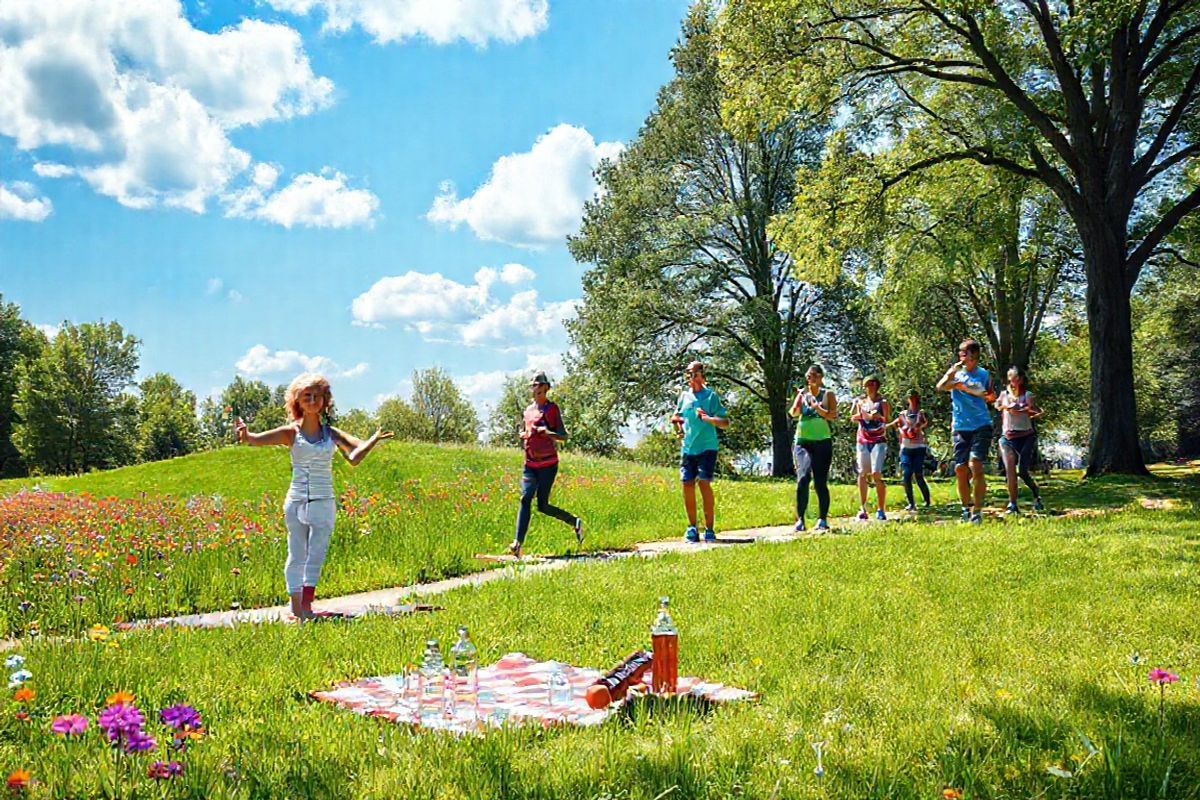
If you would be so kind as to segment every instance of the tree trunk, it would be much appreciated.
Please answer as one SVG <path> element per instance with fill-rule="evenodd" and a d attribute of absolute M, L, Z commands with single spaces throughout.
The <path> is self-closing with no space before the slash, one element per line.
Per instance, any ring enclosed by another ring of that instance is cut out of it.
<path fill-rule="evenodd" d="M 1125 278 L 1124 249 L 1101 234 L 1082 237 L 1087 278 L 1086 297 L 1088 314 L 1090 353 L 1090 428 L 1087 477 L 1114 473 L 1125 474 L 1148 474 L 1140 446 L 1134 385 L 1130 291 Z"/>
<path fill-rule="evenodd" d="M 768 408 L 770 416 L 772 441 L 772 477 L 784 477 L 792 475 L 794 470 L 792 451 L 792 433 L 787 412 L 788 400 L 785 387 L 779 390 L 768 392 Z"/>

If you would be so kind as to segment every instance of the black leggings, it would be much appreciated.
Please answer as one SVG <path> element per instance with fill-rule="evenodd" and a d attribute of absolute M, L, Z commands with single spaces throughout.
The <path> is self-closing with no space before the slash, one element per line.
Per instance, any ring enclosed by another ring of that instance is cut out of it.
<path fill-rule="evenodd" d="M 830 503 L 830 494 L 828 486 L 828 478 L 833 457 L 832 439 L 800 441 L 796 446 L 808 452 L 811 459 L 811 469 L 798 479 L 796 491 L 796 511 L 798 520 L 804 520 L 808 506 L 810 482 L 814 482 L 818 501 L 820 519 L 828 519 Z"/>
<path fill-rule="evenodd" d="M 536 495 L 538 510 L 542 513 L 560 520 L 569 525 L 574 525 L 576 518 L 569 512 L 549 503 L 549 498 L 558 470 L 558 463 L 545 467 L 533 467 L 526 465 L 523 471 L 521 486 L 520 504 L 517 521 L 515 538 L 517 542 L 523 543 L 530 523 L 532 501 Z"/>
<path fill-rule="evenodd" d="M 924 476 L 924 462 L 927 451 L 925 447 L 900 450 L 903 485 L 907 501 L 910 506 L 915 506 L 913 490 L 913 479 L 915 479 L 923 497 L 925 506 L 930 505 L 931 499 L 929 488 Z"/>

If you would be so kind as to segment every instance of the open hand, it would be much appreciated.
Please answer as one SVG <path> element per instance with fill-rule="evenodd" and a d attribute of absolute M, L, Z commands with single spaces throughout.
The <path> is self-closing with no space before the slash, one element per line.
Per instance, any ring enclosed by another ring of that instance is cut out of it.
<path fill-rule="evenodd" d="M 248 429 L 246 424 L 241 417 L 238 417 L 235 422 L 234 429 L 236 440 L 240 443 L 245 443 L 248 438 Z"/>
<path fill-rule="evenodd" d="M 377 442 L 389 439 L 394 438 L 395 434 L 391 431 L 383 431 L 382 429 L 378 429 L 373 436 L 373 440 Z"/>

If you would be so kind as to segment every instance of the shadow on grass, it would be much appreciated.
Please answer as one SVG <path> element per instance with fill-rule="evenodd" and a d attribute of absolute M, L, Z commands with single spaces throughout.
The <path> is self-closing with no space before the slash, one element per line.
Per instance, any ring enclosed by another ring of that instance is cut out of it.
<path fill-rule="evenodd" d="M 1172 503 L 1193 506 L 1200 502 L 1200 473 L 1193 465 L 1156 465 L 1151 476 L 1106 476 L 1084 479 L 1080 472 L 1055 472 L 1048 478 L 1036 477 L 1049 504 L 1054 508 L 1109 510 L 1144 501 L 1149 506 L 1170 510 Z"/>

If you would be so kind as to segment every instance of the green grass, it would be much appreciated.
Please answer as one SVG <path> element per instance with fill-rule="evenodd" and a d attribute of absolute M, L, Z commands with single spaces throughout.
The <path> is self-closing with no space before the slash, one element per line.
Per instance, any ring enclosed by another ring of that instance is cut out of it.
<path fill-rule="evenodd" d="M 92 624 L 192 612 L 272 604 L 285 600 L 281 573 L 286 547 L 280 503 L 289 475 L 286 450 L 229 448 L 185 458 L 75 477 L 42 479 L 39 484 L 54 491 L 127 499 L 122 503 L 103 501 L 64 511 L 62 502 L 16 498 L 11 494 L 39 481 L 0 481 L 0 632 L 78 632 Z M 516 451 L 390 443 L 355 470 L 338 461 L 335 480 L 345 499 L 320 585 L 321 597 L 420 582 L 491 567 L 473 555 L 501 552 L 512 536 L 521 456 Z M 675 471 L 566 454 L 553 500 L 586 520 L 585 550 L 629 548 L 634 542 L 679 536 L 684 520 Z M 794 520 L 792 482 L 722 481 L 716 485 L 720 531 Z M 1050 505 L 1124 506 L 1140 497 L 1188 493 L 1195 484 L 1180 480 L 1110 480 L 1082 483 L 1071 473 L 1054 476 L 1045 487 Z M 577 550 L 570 528 L 535 513 L 527 545 L 529 553 L 563 553 Z M 858 506 L 855 486 L 834 486 L 833 515 L 850 515 Z M 950 482 L 933 483 L 938 515 L 955 516 L 958 510 Z M 900 487 L 892 485 L 891 507 L 903 502 Z M 998 501 L 1003 488 L 993 479 L 992 498 Z"/>
<path fill-rule="evenodd" d="M 1011 520 L 974 527 L 916 524 L 872 525 L 856 533 L 690 555 L 598 563 L 443 595 L 438 614 L 302 627 L 269 626 L 207 631 L 164 631 L 122 636 L 119 649 L 92 642 L 30 644 L 24 650 L 37 692 L 30 724 L 15 721 L 13 704 L 0 701 L 0 770 L 27 767 L 41 783 L 32 794 L 49 797 L 68 760 L 75 765 L 72 792 L 100 797 L 115 763 L 93 731 L 69 749 L 46 732 L 51 715 L 74 710 L 94 715 L 109 692 L 130 689 L 145 709 L 189 701 L 202 710 L 211 735 L 186 754 L 187 770 L 173 797 L 487 797 L 656 798 L 781 797 L 846 798 L 937 798 L 949 786 L 972 798 L 1200 798 L 1200 653 L 1195 638 L 1200 532 L 1191 488 L 1172 510 L 1130 510 L 1088 519 Z M 426 636 L 450 637 L 456 624 L 469 624 L 486 662 L 510 651 L 604 667 L 644 643 L 658 594 L 669 594 L 681 633 L 682 670 L 760 691 L 761 703 L 700 714 L 675 708 L 637 709 L 594 730 L 514 731 L 465 740 L 419 734 L 306 700 L 306 692 L 346 679 L 395 672 L 417 658 Z M 1157 695 L 1145 675 L 1155 665 L 1184 676 L 1167 690 L 1161 731 Z M 824 785 L 815 782 L 812 740 L 827 739 Z M 1133 667 L 1127 657 L 1136 650 L 1148 663 Z M 1071 771 L 1071 779 L 1052 776 L 1049 766 Z M 1089 759 L 1084 737 L 1099 750 Z M 148 756 L 133 758 L 143 773 Z"/>

